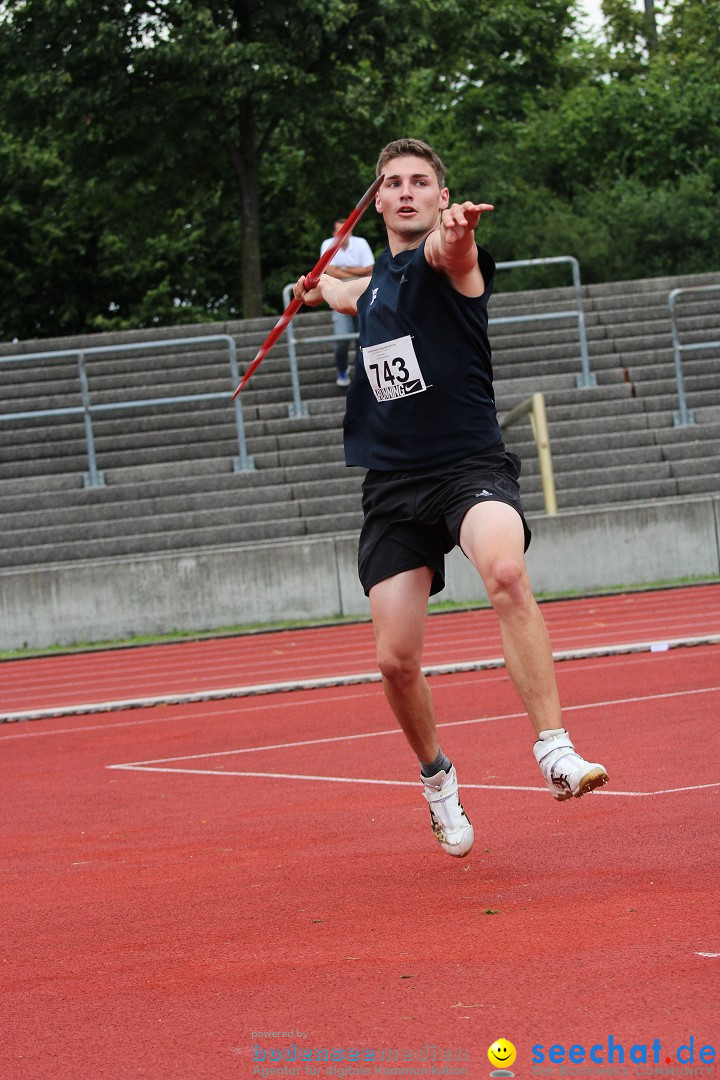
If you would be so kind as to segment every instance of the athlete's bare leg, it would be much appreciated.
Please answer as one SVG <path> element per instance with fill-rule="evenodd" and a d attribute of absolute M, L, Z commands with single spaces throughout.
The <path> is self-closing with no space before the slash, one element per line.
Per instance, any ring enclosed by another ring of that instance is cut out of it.
<path fill-rule="evenodd" d="M 369 596 L 377 649 L 378 664 L 386 697 L 412 749 L 421 762 L 433 763 L 439 751 L 431 692 L 421 669 L 421 660 L 427 616 L 427 608 L 433 574 L 429 568 L 423 567 L 398 574 L 379 583 L 371 588 Z"/>
<path fill-rule="evenodd" d="M 504 654 L 508 672 L 529 715 L 536 732 L 563 727 L 550 643 L 544 619 L 532 594 L 524 558 L 524 534 L 521 518 L 513 508 L 505 504 L 492 501 L 474 505 L 465 516 L 460 531 L 460 545 L 480 574 L 499 620 Z"/>

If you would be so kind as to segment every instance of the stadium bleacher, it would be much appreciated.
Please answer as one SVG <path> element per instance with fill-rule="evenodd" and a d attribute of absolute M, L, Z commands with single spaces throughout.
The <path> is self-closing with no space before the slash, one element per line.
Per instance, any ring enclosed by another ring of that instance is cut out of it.
<path fill-rule="evenodd" d="M 146 350 L 88 356 L 86 364 L 92 405 L 213 393 L 228 397 L 93 413 L 96 460 L 105 485 L 90 489 L 82 483 L 88 467 L 84 419 L 80 413 L 1 422 L 0 510 L 2 517 L 1 571 L 6 572 L 86 561 L 333 536 L 358 529 L 360 473 L 343 465 L 341 425 L 345 395 L 335 386 L 331 344 L 303 344 L 303 338 L 332 333 L 328 311 L 304 312 L 295 320 L 301 390 L 308 416 L 292 416 L 287 342 L 281 339 L 241 395 L 247 449 L 255 468 L 233 471 L 238 449 L 226 350 L 216 344 L 178 345 L 177 350 L 152 348 L 158 340 L 230 333 L 236 342 L 242 370 L 275 322 L 275 318 L 0 346 L 0 359 L 39 351 L 144 342 Z M 720 282 L 720 273 L 582 286 L 590 369 L 598 385 L 577 386 L 580 359 L 577 323 L 567 319 L 491 324 L 498 409 L 501 417 L 535 391 L 545 395 L 559 515 L 595 508 L 717 495 L 720 465 L 720 348 L 701 349 L 683 356 L 685 392 L 696 423 L 679 427 L 672 421 L 678 405 L 668 294 L 673 288 L 689 289 L 678 308 L 678 331 L 684 343 L 720 340 L 720 292 L 698 290 Z M 0 362 L 4 414 L 77 407 L 80 400 L 77 360 L 71 357 L 53 360 Z M 495 295 L 490 320 L 567 309 L 573 290 L 558 288 Z M 506 443 L 523 457 L 523 500 L 529 515 L 543 515 L 543 495 L 531 426 L 526 419 L 507 429 Z"/>

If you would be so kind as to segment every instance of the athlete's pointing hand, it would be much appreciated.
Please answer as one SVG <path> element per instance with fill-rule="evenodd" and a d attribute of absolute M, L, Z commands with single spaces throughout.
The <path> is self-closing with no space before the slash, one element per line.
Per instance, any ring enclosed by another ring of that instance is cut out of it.
<path fill-rule="evenodd" d="M 467 201 L 461 204 L 456 203 L 441 211 L 440 225 L 443 241 L 448 244 L 454 244 L 466 237 L 469 232 L 474 233 L 482 214 L 494 210 L 493 204 L 477 204 Z"/>

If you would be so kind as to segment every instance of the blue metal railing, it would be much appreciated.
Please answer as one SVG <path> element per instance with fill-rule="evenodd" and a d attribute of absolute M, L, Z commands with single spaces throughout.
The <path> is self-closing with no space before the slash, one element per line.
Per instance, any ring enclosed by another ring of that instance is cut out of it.
<path fill-rule="evenodd" d="M 693 410 L 688 409 L 684 385 L 684 379 L 681 353 L 711 348 L 720 348 L 720 341 L 710 340 L 688 344 L 680 344 L 677 323 L 676 303 L 681 294 L 691 293 L 695 294 L 720 290 L 720 284 L 691 287 L 673 289 L 668 296 L 668 302 L 671 318 L 671 322 L 675 372 L 679 409 L 673 414 L 674 426 L 681 427 L 693 425 L 695 421 Z"/>
<path fill-rule="evenodd" d="M 159 348 L 175 348 L 181 345 L 193 345 L 223 342 L 228 346 L 230 375 L 233 389 L 239 382 L 239 375 L 236 343 L 229 334 L 217 334 L 204 336 L 147 341 L 118 345 L 97 346 L 18 354 L 0 357 L 0 364 L 77 357 L 81 405 L 57 408 L 1 413 L 0 422 L 54 416 L 83 415 L 88 462 L 88 469 L 83 478 L 84 486 L 91 489 L 105 486 L 105 477 L 97 465 L 93 425 L 93 414 L 134 408 L 139 409 L 153 406 L 216 400 L 229 401 L 231 391 L 181 395 L 104 403 L 92 403 L 85 362 L 86 356 L 135 351 L 149 352 Z M 247 452 L 242 406 L 239 396 L 233 401 L 238 441 L 238 455 L 232 462 L 234 472 L 254 470 L 254 462 Z"/>

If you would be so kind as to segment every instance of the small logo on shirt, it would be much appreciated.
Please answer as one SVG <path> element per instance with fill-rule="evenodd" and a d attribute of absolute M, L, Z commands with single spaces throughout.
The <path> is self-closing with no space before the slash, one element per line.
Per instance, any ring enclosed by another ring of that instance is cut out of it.
<path fill-rule="evenodd" d="M 483 489 L 483 490 L 477 493 L 476 493 L 475 497 L 479 498 L 480 497 L 487 497 L 492 496 L 493 492 L 486 490 L 488 489 Z"/>
<path fill-rule="evenodd" d="M 401 285 L 405 283 L 409 280 L 405 274 L 403 270 L 402 275 L 399 284 Z"/>
<path fill-rule="evenodd" d="M 374 304 L 377 294 L 379 290 L 378 288 L 373 288 L 372 293 L 371 301 L 369 306 L 371 307 Z"/>

